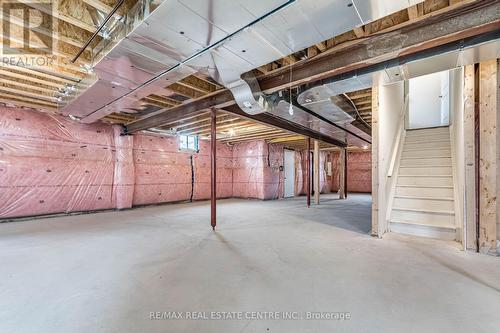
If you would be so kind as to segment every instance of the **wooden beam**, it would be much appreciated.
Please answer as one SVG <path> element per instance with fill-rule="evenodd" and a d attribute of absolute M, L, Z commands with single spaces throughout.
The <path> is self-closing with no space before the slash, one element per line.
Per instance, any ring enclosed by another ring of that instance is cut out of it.
<path fill-rule="evenodd" d="M 355 34 L 357 38 L 363 38 L 365 35 L 365 31 L 363 27 L 355 27 L 353 30 L 353 31 Z"/>
<path fill-rule="evenodd" d="M 19 3 L 23 3 L 30 7 L 39 11 L 53 16 L 58 19 L 93 33 L 96 29 L 95 25 L 91 21 L 90 15 L 88 14 L 87 9 L 83 7 L 83 3 L 77 0 L 71 0 L 56 2 L 56 8 L 48 8 L 44 6 L 30 0 L 18 0 Z M 72 16 L 76 13 L 81 13 L 79 18 Z"/>
<path fill-rule="evenodd" d="M 6 75 L 4 75 L 0 73 L 0 82 L 3 84 L 15 85 L 20 87 L 21 88 L 25 88 L 29 90 L 33 90 L 49 94 L 55 94 L 59 91 L 58 90 L 57 88 L 42 84 L 41 84 L 34 82 L 27 81 L 23 78 L 24 79 L 15 79 Z"/>
<path fill-rule="evenodd" d="M 496 242 L 497 236 L 496 230 L 499 211 L 497 205 L 497 188 L 499 185 L 499 176 L 498 158 L 497 154 L 499 150 L 498 136 L 500 135 L 499 127 L 498 96 L 499 85 L 498 70 L 498 63 L 496 59 L 491 61 L 483 62 L 479 64 L 479 86 L 480 152 L 479 150 L 480 157 L 479 174 L 480 178 L 479 209 L 480 214 L 479 221 L 479 252 L 495 255 L 497 252 Z"/>
<path fill-rule="evenodd" d="M 457 7 L 438 16 L 430 16 L 411 25 L 406 25 L 400 33 L 373 35 L 363 39 L 354 46 L 335 53 L 326 52 L 321 55 L 305 61 L 298 62 L 294 65 L 292 70 L 278 70 L 258 79 L 261 89 L 268 93 L 307 83 L 320 82 L 324 79 L 333 81 L 351 73 L 355 75 L 359 69 L 377 68 L 398 60 L 404 62 L 414 58 L 418 55 L 427 56 L 429 50 L 452 42 L 452 47 L 460 48 L 467 38 L 498 30 L 498 23 L 500 19 L 499 3 L 492 3 L 485 5 L 474 2 Z M 223 108 L 234 103 L 231 93 L 224 89 L 212 94 L 184 104 L 178 110 L 180 116 L 186 116 L 188 110 L 195 112 L 213 106 Z M 165 120 L 172 117 L 169 110 L 169 115 L 158 113 L 132 123 L 126 129 L 129 133 L 161 125 Z M 401 33 L 406 37 L 401 39 Z"/>
<path fill-rule="evenodd" d="M 18 72 L 10 70 L 7 70 L 8 67 L 0 67 L 0 74 L 4 77 L 8 77 L 19 80 L 24 80 L 28 78 L 32 82 L 55 88 L 62 88 L 64 85 L 60 83 L 53 82 L 49 80 L 43 80 L 39 78 L 32 76 L 31 77 L 27 75 L 23 74 L 21 74 Z"/>
<path fill-rule="evenodd" d="M 50 108 L 57 108 L 57 104 L 49 101 L 40 99 L 39 98 L 24 96 L 20 96 L 19 94 L 6 91 L 2 90 L 2 88 L 0 88 L 0 95 L 2 99 L 10 99 L 11 102 L 19 101 L 23 102 L 27 102 L 32 104 L 36 104 L 42 106 Z"/>
<path fill-rule="evenodd" d="M 300 135 L 296 135 L 289 137 L 285 138 L 275 139 L 270 141 L 269 143 L 280 143 L 294 141 L 302 141 L 304 140 L 304 136 Z"/>
<path fill-rule="evenodd" d="M 240 119 L 237 120 L 236 119 L 233 123 L 227 124 L 228 123 L 218 126 L 218 129 L 222 131 L 228 129 L 239 130 L 254 126 L 254 123 Z M 192 132 L 185 132 L 182 134 L 191 134 L 202 135 L 207 134 L 209 133 L 209 129 L 205 127 L 206 128 L 190 131 Z"/>
<path fill-rule="evenodd" d="M 210 93 L 215 91 L 216 89 L 217 91 L 218 86 L 208 81 L 198 77 L 194 75 L 191 75 L 179 81 L 179 83 L 183 84 L 204 94 Z"/>
<path fill-rule="evenodd" d="M 201 92 L 190 87 L 179 83 L 174 83 L 170 85 L 165 88 L 169 90 L 183 96 L 194 99 L 204 96 L 207 93 Z"/>
<path fill-rule="evenodd" d="M 414 19 L 418 18 L 419 14 L 418 15 L 418 10 L 417 5 L 413 5 L 413 6 L 408 7 L 407 12 L 408 10 L 408 16 L 410 20 L 414 20 Z"/>
<path fill-rule="evenodd" d="M 324 56 L 313 58 L 306 62 L 299 62 L 290 70 L 279 70 L 258 80 L 262 90 L 267 93 L 273 92 L 294 86 L 334 77 L 347 72 L 375 64 L 382 59 L 398 59 L 403 62 L 417 54 L 444 44 L 450 43 L 461 39 L 484 33 L 498 30 L 498 23 L 500 19 L 499 2 L 487 6 L 476 8 L 477 2 L 467 5 L 461 6 L 447 12 L 443 19 L 439 20 L 434 17 L 430 17 L 426 20 L 419 20 L 412 29 L 407 25 L 404 30 L 405 39 L 401 39 L 399 34 L 392 34 L 374 35 L 364 39 L 351 48 L 338 53 L 324 53 Z M 383 49 L 376 50 L 373 45 L 381 45 Z M 459 42 L 455 47 L 460 48 Z"/>
<path fill-rule="evenodd" d="M 283 132 L 277 132 L 275 133 L 267 133 L 256 135 L 244 137 L 229 139 L 231 140 L 223 139 L 224 142 L 232 143 L 235 143 L 245 141 L 256 140 L 273 138 L 294 135 L 289 133 Z"/>
<path fill-rule="evenodd" d="M 196 131 L 205 128 L 209 128 L 211 124 L 209 119 L 207 119 L 201 122 L 189 125 L 184 125 L 181 127 L 177 127 L 176 129 L 177 133 L 190 132 Z M 218 127 L 223 124 L 230 122 L 241 121 L 241 119 L 233 116 L 227 115 L 218 115 L 217 122 L 219 126 Z"/>

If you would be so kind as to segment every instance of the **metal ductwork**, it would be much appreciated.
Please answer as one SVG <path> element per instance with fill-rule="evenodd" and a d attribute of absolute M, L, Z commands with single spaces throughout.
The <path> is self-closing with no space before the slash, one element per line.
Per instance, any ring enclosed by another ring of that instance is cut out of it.
<path fill-rule="evenodd" d="M 399 0 L 395 1 L 375 0 L 268 0 L 264 1 L 238 0 L 164 0 L 150 14 L 149 9 L 157 5 L 158 0 L 141 0 L 123 18 L 123 25 L 113 40 L 104 40 L 94 52 L 96 80 L 90 84 L 82 84 L 69 90 L 77 90 L 76 98 L 67 99 L 63 112 L 77 117 L 88 124 L 114 112 L 126 111 L 133 112 L 144 107 L 138 100 L 153 93 L 160 94 L 165 87 L 191 74 L 201 71 L 211 76 L 230 90 L 239 106 L 247 113 L 254 114 L 269 111 L 272 106 L 268 98 L 260 90 L 256 80 L 250 77 L 241 77 L 244 73 L 379 18 L 418 3 L 423 0 Z"/>
<path fill-rule="evenodd" d="M 352 125 L 354 118 L 339 105 L 335 104 L 335 100 L 330 97 L 346 93 L 370 88 L 375 84 L 389 84 L 437 72 L 448 70 L 475 63 L 500 58 L 500 40 L 469 45 L 465 45 L 461 48 L 442 53 L 443 49 L 435 51 L 441 54 L 430 55 L 421 59 L 409 59 L 406 63 L 398 65 L 392 62 L 355 74 L 351 73 L 350 77 L 324 80 L 323 84 L 307 89 L 298 95 L 297 101 L 301 106 L 315 114 L 352 132 L 366 139 L 371 138 L 358 127 Z M 284 101 L 280 101 L 272 112 L 276 115 L 309 127 L 314 127 L 321 132 L 332 136 L 338 139 L 348 139 L 349 143 L 360 146 L 367 143 L 362 140 L 324 123 L 320 125 L 315 123 L 313 117 L 302 109 L 293 106 L 290 112 L 290 104 Z"/>

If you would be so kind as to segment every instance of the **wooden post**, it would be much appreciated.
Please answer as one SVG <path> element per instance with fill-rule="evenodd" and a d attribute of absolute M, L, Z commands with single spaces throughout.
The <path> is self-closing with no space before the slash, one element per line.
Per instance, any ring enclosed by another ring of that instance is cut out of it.
<path fill-rule="evenodd" d="M 471 250 L 477 250 L 476 227 L 477 229 L 476 208 L 476 171 L 477 165 L 475 155 L 475 68 L 475 64 L 465 66 L 464 73 L 464 136 L 465 180 L 465 198 L 464 202 L 465 208 L 465 214 L 464 218 L 465 222 L 465 239 L 464 248 Z"/>
<path fill-rule="evenodd" d="M 341 149 L 339 159 L 338 165 L 339 169 L 339 199 L 345 199 L 345 183 L 346 185 L 345 178 L 346 177 L 345 170 L 345 160 L 346 158 L 345 153 L 345 149 Z"/>
<path fill-rule="evenodd" d="M 320 203 L 320 178 L 319 169 L 320 161 L 319 146 L 319 142 L 318 140 L 314 140 L 314 200 L 317 205 Z"/>
<path fill-rule="evenodd" d="M 307 138 L 306 160 L 306 185 L 307 207 L 310 207 L 311 199 L 311 165 L 310 148 L 311 139 Z"/>
<path fill-rule="evenodd" d="M 497 235 L 497 196 L 498 176 L 498 163 L 497 159 L 498 147 L 497 139 L 498 135 L 498 116 L 497 112 L 498 94 L 498 69 L 497 60 L 484 62 L 479 64 L 479 106 L 480 144 L 479 155 L 480 159 L 479 168 L 479 187 L 480 191 L 479 196 L 479 249 L 480 253 L 497 254 L 497 249 L 496 243 Z"/>
<path fill-rule="evenodd" d="M 216 166 L 216 112 L 217 114 L 215 107 L 211 111 L 211 171 L 211 225 L 213 230 L 215 230 L 216 224 L 216 175 L 217 171 Z"/>
<path fill-rule="evenodd" d="M 379 191 L 378 152 L 379 128 L 378 120 L 379 114 L 379 86 L 375 84 L 372 88 L 372 146 L 371 144 L 372 152 L 372 159 L 371 157 L 372 165 L 372 223 L 372 236 L 380 237 L 382 233 L 379 230 L 379 221 L 378 217 L 379 213 L 379 204 L 378 200 L 379 196 L 378 191 Z"/>

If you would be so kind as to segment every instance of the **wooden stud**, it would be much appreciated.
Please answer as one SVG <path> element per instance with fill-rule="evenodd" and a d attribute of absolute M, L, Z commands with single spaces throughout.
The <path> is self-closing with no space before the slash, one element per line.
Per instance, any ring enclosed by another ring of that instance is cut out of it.
<path fill-rule="evenodd" d="M 375 85 L 372 89 L 372 106 L 373 104 L 372 113 L 372 159 L 371 157 L 372 165 L 372 230 L 371 232 L 372 236 L 381 237 L 384 232 L 382 221 L 379 222 L 379 204 L 378 200 L 379 196 L 379 171 L 378 165 L 379 161 L 378 156 L 379 124 L 378 125 L 379 102 L 379 87 Z"/>
<path fill-rule="evenodd" d="M 464 202 L 465 208 L 465 236 L 466 240 L 464 246 L 467 250 L 477 250 L 476 233 L 477 226 L 476 213 L 476 186 L 475 182 L 477 166 L 475 162 L 475 65 L 466 65 L 464 71 L 464 133 L 465 180 L 465 198 Z"/>
<path fill-rule="evenodd" d="M 496 254 L 496 233 L 498 213 L 497 202 L 498 172 L 498 137 L 498 92 L 498 67 L 497 60 L 490 61 L 479 63 L 479 87 L 480 149 L 479 153 L 480 157 L 479 174 L 480 188 L 479 213 L 480 211 L 479 224 L 479 249 L 481 253 Z"/>

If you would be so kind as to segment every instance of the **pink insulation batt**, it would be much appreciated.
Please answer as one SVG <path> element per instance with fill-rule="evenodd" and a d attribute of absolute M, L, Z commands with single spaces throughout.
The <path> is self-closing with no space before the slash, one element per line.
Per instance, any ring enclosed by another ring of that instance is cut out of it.
<path fill-rule="evenodd" d="M 269 145 L 263 140 L 256 140 L 237 144 L 233 146 L 233 196 L 241 198 L 276 199 L 282 197 L 283 189 L 283 172 L 279 170 L 283 163 L 283 148 L 278 145 Z"/>
<path fill-rule="evenodd" d="M 27 216 L 95 210 L 129 208 L 133 206 L 168 202 L 210 199 L 210 152 L 209 141 L 200 140 L 198 153 L 180 151 L 178 138 L 143 134 L 120 136 L 121 128 L 101 123 L 87 125 L 71 121 L 66 118 L 23 109 L 1 107 L 0 112 L 0 218 Z M 217 144 L 217 198 L 232 197 L 232 181 L 233 175 L 232 146 Z"/>
<path fill-rule="evenodd" d="M 121 128 L 101 123 L 86 125 L 61 117 L 23 109 L 0 107 L 0 218 L 4 218 L 108 209 L 123 209 L 141 205 L 193 200 L 210 199 L 210 141 L 200 139 L 198 152 L 179 151 L 179 137 L 161 136 L 141 133 L 130 136 L 120 136 Z M 217 143 L 217 198 L 238 198 L 275 199 L 283 197 L 283 161 L 284 151 L 282 145 L 266 143 L 263 139 L 232 145 Z M 368 191 L 371 187 L 371 169 L 369 153 L 349 153 L 349 189 L 353 191 Z M 296 151 L 296 194 L 305 194 L 305 153 Z M 326 177 L 325 164 L 330 155 L 326 152 L 321 152 L 320 175 L 322 193 L 336 187 L 334 174 L 333 183 Z"/>
<path fill-rule="evenodd" d="M 90 125 L 78 124 L 62 118 L 36 112 L 2 107 L 0 111 L 0 217 L 7 217 L 46 214 L 64 212 L 105 209 L 116 207 L 116 197 L 114 192 L 115 162 L 115 132 L 111 126 L 103 124 Z"/>
<path fill-rule="evenodd" d="M 347 179 L 348 183 L 348 191 L 352 192 L 371 193 L 372 186 L 371 179 L 371 151 L 360 151 L 358 152 L 348 152 L 348 175 Z M 332 191 L 337 191 L 339 187 L 339 170 L 340 166 L 339 164 L 340 152 L 333 152 L 332 155 L 333 177 Z"/>

